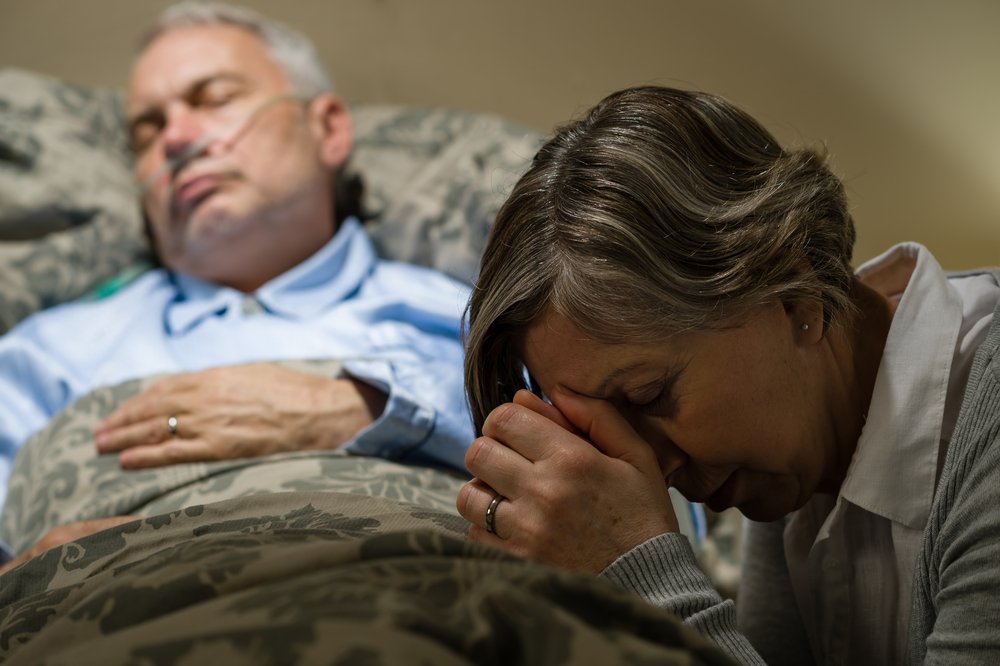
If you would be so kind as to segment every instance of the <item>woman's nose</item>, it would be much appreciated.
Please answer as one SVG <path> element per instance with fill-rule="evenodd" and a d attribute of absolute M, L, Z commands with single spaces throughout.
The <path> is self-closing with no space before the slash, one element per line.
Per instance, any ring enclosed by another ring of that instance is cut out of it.
<path fill-rule="evenodd" d="M 689 457 L 676 443 L 669 433 L 665 432 L 664 423 L 659 419 L 651 419 L 645 418 L 637 420 L 632 418 L 632 424 L 638 433 L 653 449 L 663 477 L 667 479 L 687 462 Z"/>
<path fill-rule="evenodd" d="M 673 474 L 683 467 L 688 460 L 688 456 L 678 447 L 671 441 L 667 440 L 656 443 L 656 454 L 662 475 L 665 480 L 670 481 Z"/>

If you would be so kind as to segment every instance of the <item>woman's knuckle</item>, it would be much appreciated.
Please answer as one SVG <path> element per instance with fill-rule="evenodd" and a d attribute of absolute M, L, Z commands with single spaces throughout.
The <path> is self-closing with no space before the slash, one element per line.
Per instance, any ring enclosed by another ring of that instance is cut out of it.
<path fill-rule="evenodd" d="M 552 462 L 557 465 L 560 472 L 560 478 L 577 478 L 581 476 L 589 475 L 592 467 L 592 462 L 587 450 L 582 450 L 578 447 L 553 447 L 552 452 Z"/>
<path fill-rule="evenodd" d="M 505 403 L 495 408 L 488 417 L 484 425 L 484 432 L 488 431 L 505 432 L 509 430 L 521 420 L 521 408 L 513 403 Z"/>
<path fill-rule="evenodd" d="M 488 459 L 493 446 L 493 440 L 487 437 L 479 437 L 473 441 L 470 445 L 466 455 L 466 465 L 472 472 L 474 468 L 481 469 Z"/>
<path fill-rule="evenodd" d="M 470 516 L 470 505 L 473 494 L 471 484 L 465 483 L 459 490 L 456 500 L 456 506 L 460 514 L 464 517 Z"/>

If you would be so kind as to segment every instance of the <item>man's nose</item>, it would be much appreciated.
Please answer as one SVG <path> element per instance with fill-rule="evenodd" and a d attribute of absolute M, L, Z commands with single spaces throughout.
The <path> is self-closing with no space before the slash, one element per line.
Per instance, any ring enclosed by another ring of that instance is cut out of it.
<path fill-rule="evenodd" d="M 177 104 L 170 107 L 167 111 L 166 121 L 163 130 L 163 140 L 164 150 L 168 159 L 178 158 L 185 155 L 192 145 L 201 139 L 205 131 L 202 120 L 192 108 L 184 104 Z"/>

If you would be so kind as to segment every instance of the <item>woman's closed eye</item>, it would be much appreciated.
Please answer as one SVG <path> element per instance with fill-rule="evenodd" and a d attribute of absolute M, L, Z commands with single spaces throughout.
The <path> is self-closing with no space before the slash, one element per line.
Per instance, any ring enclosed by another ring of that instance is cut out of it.
<path fill-rule="evenodd" d="M 636 411 L 640 411 L 647 415 L 663 417 L 670 417 L 676 409 L 676 402 L 674 398 L 673 383 L 664 382 L 647 391 L 637 392 L 627 397 L 626 400 L 630 409 Z"/>

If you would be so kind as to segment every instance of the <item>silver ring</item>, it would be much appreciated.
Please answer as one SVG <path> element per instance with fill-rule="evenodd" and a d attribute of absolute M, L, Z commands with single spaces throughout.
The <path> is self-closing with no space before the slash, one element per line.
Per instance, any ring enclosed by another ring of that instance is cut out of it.
<path fill-rule="evenodd" d="M 177 437 L 178 427 L 178 420 L 176 416 L 172 415 L 167 418 L 166 423 L 169 434 L 173 437 Z"/>
<path fill-rule="evenodd" d="M 499 505 L 505 498 L 498 494 L 491 501 L 486 511 L 485 518 L 485 528 L 488 533 L 492 534 L 496 534 L 495 527 L 495 518 L 497 509 Z"/>

